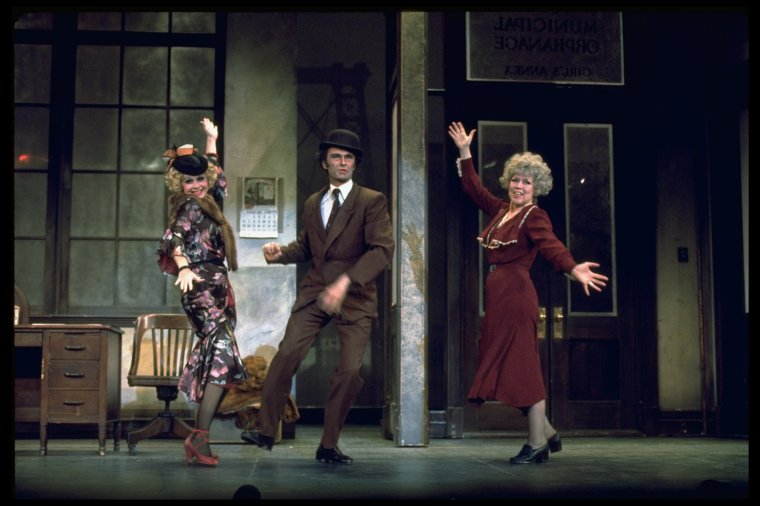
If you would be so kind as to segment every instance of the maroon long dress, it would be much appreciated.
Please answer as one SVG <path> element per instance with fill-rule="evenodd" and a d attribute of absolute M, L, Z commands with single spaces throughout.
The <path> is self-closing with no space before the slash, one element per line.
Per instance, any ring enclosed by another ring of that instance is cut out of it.
<path fill-rule="evenodd" d="M 508 202 L 493 195 L 482 184 L 476 172 L 471 158 L 461 161 L 463 189 L 478 207 L 492 218 L 477 239 L 486 250 L 487 259 L 492 268 L 486 280 L 485 313 L 481 334 L 477 371 L 472 385 L 467 395 L 469 401 L 479 403 L 489 400 L 496 400 L 517 408 L 527 408 L 547 397 L 541 370 L 537 336 L 538 297 L 529 272 L 539 250 L 557 271 L 569 273 L 576 264 L 571 254 L 553 232 L 551 222 L 546 212 L 535 205 L 525 206 L 518 214 L 499 226 L 500 221 L 509 208 Z"/>

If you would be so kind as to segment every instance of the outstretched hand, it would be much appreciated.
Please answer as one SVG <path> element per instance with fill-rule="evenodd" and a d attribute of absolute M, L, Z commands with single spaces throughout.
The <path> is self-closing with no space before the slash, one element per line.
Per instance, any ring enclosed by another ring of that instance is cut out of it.
<path fill-rule="evenodd" d="M 449 135 L 459 150 L 469 149 L 476 133 L 476 129 L 472 129 L 469 134 L 466 131 L 461 122 L 452 122 L 448 130 Z"/>
<path fill-rule="evenodd" d="M 193 282 L 202 282 L 203 278 L 194 273 L 191 269 L 187 268 L 188 269 L 182 269 L 178 272 L 177 277 L 177 281 L 175 282 L 175 286 L 179 286 L 182 293 L 185 293 L 193 289 Z"/>
<path fill-rule="evenodd" d="M 589 287 L 600 293 L 602 288 L 606 286 L 606 281 L 608 281 L 608 277 L 598 273 L 593 272 L 591 268 L 599 267 L 599 264 L 594 262 L 583 262 L 574 267 L 570 274 L 572 278 L 582 284 L 585 292 L 587 296 L 590 295 Z"/>
<path fill-rule="evenodd" d="M 218 127 L 208 118 L 204 117 L 201 121 L 201 123 L 207 136 L 216 140 L 218 137 Z"/>

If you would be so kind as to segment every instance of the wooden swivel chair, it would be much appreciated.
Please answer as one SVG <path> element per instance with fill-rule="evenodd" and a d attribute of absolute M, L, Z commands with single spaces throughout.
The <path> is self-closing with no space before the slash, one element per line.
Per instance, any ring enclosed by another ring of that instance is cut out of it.
<path fill-rule="evenodd" d="M 165 405 L 164 411 L 158 413 L 156 417 L 144 427 L 127 432 L 127 441 L 130 454 L 134 454 L 137 442 L 164 433 L 173 434 L 185 439 L 193 429 L 187 423 L 170 410 L 170 402 L 177 399 L 179 379 L 196 339 L 194 330 L 186 314 L 144 314 L 136 319 L 131 366 L 127 377 L 129 386 L 144 387 L 155 387 L 158 399 L 164 401 Z"/>
<path fill-rule="evenodd" d="M 30 324 L 30 304 L 25 294 L 19 287 L 14 284 L 14 325 L 26 325 Z"/>

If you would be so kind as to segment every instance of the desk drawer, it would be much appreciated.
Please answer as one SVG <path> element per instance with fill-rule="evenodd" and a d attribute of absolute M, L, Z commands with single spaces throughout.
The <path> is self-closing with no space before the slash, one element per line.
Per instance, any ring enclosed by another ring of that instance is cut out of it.
<path fill-rule="evenodd" d="M 83 415 L 96 415 L 98 412 L 98 403 L 99 395 L 98 391 L 88 390 L 83 391 L 71 390 L 50 390 L 48 393 L 48 407 L 47 411 L 49 415 L 71 415 L 75 421 L 77 417 Z"/>
<path fill-rule="evenodd" d="M 100 363 L 97 361 L 70 361 L 52 360 L 47 368 L 48 376 L 47 380 L 49 389 L 70 389 L 74 390 L 83 389 L 98 389 L 99 385 L 100 369 Z"/>
<path fill-rule="evenodd" d="M 95 360 L 100 359 L 101 339 L 99 334 L 52 332 L 49 335 L 49 359 L 54 360 Z"/>

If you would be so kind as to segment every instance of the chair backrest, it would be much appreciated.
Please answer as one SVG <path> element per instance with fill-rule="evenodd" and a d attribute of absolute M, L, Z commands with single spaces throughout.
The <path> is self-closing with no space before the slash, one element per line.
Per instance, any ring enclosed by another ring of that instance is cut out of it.
<path fill-rule="evenodd" d="M 176 386 L 197 338 L 192 325 L 185 314 L 146 314 L 138 316 L 135 325 L 131 365 L 127 377 L 129 386 Z"/>
<path fill-rule="evenodd" d="M 21 324 L 26 325 L 30 323 L 30 307 L 29 302 L 25 294 L 18 286 L 14 285 L 14 325 Z"/>

